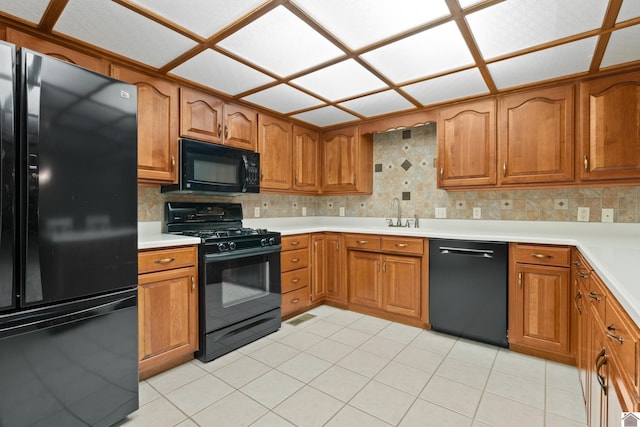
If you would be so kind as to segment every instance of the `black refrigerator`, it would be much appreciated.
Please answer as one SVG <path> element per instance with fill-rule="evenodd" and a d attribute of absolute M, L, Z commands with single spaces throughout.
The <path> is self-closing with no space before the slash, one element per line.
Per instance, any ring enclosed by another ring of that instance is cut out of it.
<path fill-rule="evenodd" d="M 0 422 L 0 426 L 110 426 L 138 408 L 137 265 L 137 94 L 136 87 L 38 53 L 0 42 Z"/>

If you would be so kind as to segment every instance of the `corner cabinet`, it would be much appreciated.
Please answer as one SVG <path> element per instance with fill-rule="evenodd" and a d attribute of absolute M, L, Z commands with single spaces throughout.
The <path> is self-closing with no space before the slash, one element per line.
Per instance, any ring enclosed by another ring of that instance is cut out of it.
<path fill-rule="evenodd" d="M 111 75 L 116 78 L 138 86 L 138 180 L 147 183 L 165 184 L 176 182 L 178 131 L 178 87 L 173 82 L 151 76 L 117 65 L 111 65 Z"/>
<path fill-rule="evenodd" d="M 502 96 L 499 101 L 498 168 L 498 181 L 502 184 L 528 184 L 570 182 L 574 180 L 574 107 L 574 85 L 556 87 Z"/>
<path fill-rule="evenodd" d="M 193 358 L 194 352 L 198 350 L 198 303 L 197 246 L 190 246 L 144 251 L 140 251 L 138 257 L 139 269 L 138 302 L 139 352 L 139 375 L 142 380 Z"/>
<path fill-rule="evenodd" d="M 360 135 L 358 125 L 322 133 L 322 152 L 323 182 L 322 193 L 353 194 L 371 194 L 373 189 L 373 155 L 372 134 Z"/>
<path fill-rule="evenodd" d="M 292 126 L 289 122 L 259 113 L 258 120 L 258 127 L 259 131 L 258 140 L 258 151 L 260 154 L 260 173 L 261 171 L 260 184 L 261 190 L 290 190 L 292 187 Z"/>
<path fill-rule="evenodd" d="M 438 187 L 443 189 L 461 187 L 489 186 L 496 184 L 496 111 L 495 100 L 489 99 L 480 101 L 455 105 L 438 111 L 437 129 L 438 147 Z"/>
<path fill-rule="evenodd" d="M 571 346 L 570 275 L 570 248 L 565 246 L 532 245 L 524 244 L 511 244 L 510 249 L 509 312 L 509 343 L 510 349 L 561 362 L 575 365 L 575 355 Z"/>
<path fill-rule="evenodd" d="M 578 163 L 581 181 L 602 180 L 639 179 L 640 173 L 640 71 L 606 78 L 584 81 L 580 84 L 581 132 L 580 156 Z"/>

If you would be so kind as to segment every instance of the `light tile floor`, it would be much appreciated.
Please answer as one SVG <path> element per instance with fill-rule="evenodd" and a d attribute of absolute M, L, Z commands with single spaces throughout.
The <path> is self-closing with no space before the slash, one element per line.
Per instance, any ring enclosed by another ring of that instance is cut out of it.
<path fill-rule="evenodd" d="M 278 332 L 206 364 L 194 360 L 140 383 L 140 409 L 122 422 L 118 426 L 224 426 L 362 426 L 479 427 L 526 426 L 557 427 L 585 426 L 585 411 L 581 395 L 577 370 L 573 367 L 515 353 L 502 349 L 327 306 L 321 306 L 309 311 L 317 317 L 295 326 L 285 322 Z"/>

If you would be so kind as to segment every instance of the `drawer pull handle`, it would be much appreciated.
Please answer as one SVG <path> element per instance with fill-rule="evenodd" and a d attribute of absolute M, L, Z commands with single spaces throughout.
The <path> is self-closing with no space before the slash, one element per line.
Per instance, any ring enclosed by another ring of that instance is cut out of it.
<path fill-rule="evenodd" d="M 396 243 L 395 246 L 400 248 L 404 248 L 409 246 L 409 244 L 405 243 Z"/>
<path fill-rule="evenodd" d="M 586 273 L 582 271 L 581 271 L 577 273 L 580 278 L 585 279 L 589 278 L 589 274 Z"/>
<path fill-rule="evenodd" d="M 300 300 L 299 298 L 295 298 L 291 300 L 291 303 L 294 304 L 298 303 Z"/>
<path fill-rule="evenodd" d="M 291 283 L 297 283 L 301 280 L 298 278 L 293 278 L 295 279 L 291 279 Z"/>
<path fill-rule="evenodd" d="M 194 276 L 191 276 L 191 292 L 193 293 L 195 290 L 195 280 Z"/>
<path fill-rule="evenodd" d="M 293 258 L 290 260 L 292 263 L 296 263 L 300 261 L 300 258 Z"/>
<path fill-rule="evenodd" d="M 357 240 L 356 243 L 359 244 L 366 244 L 369 242 L 366 240 Z"/>
<path fill-rule="evenodd" d="M 589 159 L 587 155 L 584 155 L 583 161 L 584 171 L 585 172 L 589 172 Z"/>
<path fill-rule="evenodd" d="M 622 337 L 611 332 L 616 330 L 615 324 L 610 324 L 612 325 L 607 326 L 606 334 L 609 338 L 617 340 L 620 344 L 623 344 L 624 340 Z"/>
<path fill-rule="evenodd" d="M 598 302 L 600 302 L 602 298 L 601 299 L 601 295 L 594 291 L 590 291 L 588 297 Z"/>
<path fill-rule="evenodd" d="M 578 291 L 574 299 L 574 305 L 576 309 L 579 314 L 582 314 L 582 309 L 578 304 L 578 300 L 581 299 L 582 299 L 583 295 L 582 291 Z"/>
<path fill-rule="evenodd" d="M 300 242 L 298 241 L 293 241 L 289 243 L 291 244 L 289 245 L 296 246 L 300 244 Z"/>
<path fill-rule="evenodd" d="M 574 264 L 572 265 L 579 266 L 581 265 L 581 262 L 577 260 L 572 262 Z"/>
<path fill-rule="evenodd" d="M 552 259 L 553 257 L 553 255 L 544 254 L 538 253 L 532 253 L 531 256 L 535 258 L 542 259 L 547 258 Z"/>
<path fill-rule="evenodd" d="M 507 175 L 507 164 L 505 161 L 503 164 L 503 177 L 506 177 Z"/>
<path fill-rule="evenodd" d="M 175 260 L 177 258 L 173 257 L 168 257 L 170 258 L 166 258 L 158 259 L 154 260 L 154 263 L 159 264 L 167 264 Z"/>

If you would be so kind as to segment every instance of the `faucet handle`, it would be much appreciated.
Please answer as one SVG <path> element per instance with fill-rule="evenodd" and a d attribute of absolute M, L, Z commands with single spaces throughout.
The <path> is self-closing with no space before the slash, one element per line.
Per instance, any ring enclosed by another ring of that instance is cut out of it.
<path fill-rule="evenodd" d="M 391 227 L 393 226 L 393 220 L 391 218 L 387 218 L 384 220 L 388 221 L 388 226 Z"/>
<path fill-rule="evenodd" d="M 404 226 L 408 228 L 411 227 L 411 223 L 415 221 L 415 219 L 409 218 L 406 221 L 406 225 Z"/>

